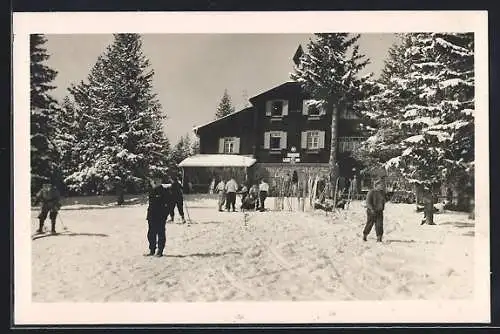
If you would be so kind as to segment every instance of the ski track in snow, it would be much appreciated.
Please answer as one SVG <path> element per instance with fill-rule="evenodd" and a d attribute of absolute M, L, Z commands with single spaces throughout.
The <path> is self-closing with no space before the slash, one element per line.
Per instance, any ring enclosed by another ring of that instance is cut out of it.
<path fill-rule="evenodd" d="M 142 256 L 147 250 L 145 205 L 119 208 L 104 208 L 96 210 L 61 210 L 67 232 L 58 224 L 61 235 L 39 235 L 32 243 L 32 295 L 35 302 L 75 301 L 86 302 L 222 301 L 359 300 L 457 299 L 473 298 L 473 242 L 474 220 L 468 220 L 466 214 L 448 213 L 435 215 L 437 226 L 419 226 L 421 213 L 414 213 L 414 205 L 388 204 L 384 219 L 384 243 L 376 243 L 374 229 L 365 243 L 360 239 L 365 220 L 365 212 L 360 202 L 353 202 L 349 210 L 335 213 L 313 212 L 265 212 L 229 213 L 216 211 L 216 200 L 207 199 L 196 202 L 196 207 L 187 199 L 192 224 L 166 224 L 167 243 L 164 258 Z M 37 226 L 36 211 L 33 211 L 32 228 L 34 233 Z"/>

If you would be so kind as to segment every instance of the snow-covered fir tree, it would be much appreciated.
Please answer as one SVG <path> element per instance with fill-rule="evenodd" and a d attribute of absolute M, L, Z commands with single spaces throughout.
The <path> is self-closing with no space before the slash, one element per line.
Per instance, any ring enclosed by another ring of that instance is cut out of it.
<path fill-rule="evenodd" d="M 45 63 L 49 56 L 44 45 L 47 41 L 44 35 L 38 34 L 32 34 L 30 37 L 30 80 L 31 144 L 31 190 L 32 194 L 41 188 L 42 183 L 49 181 L 57 185 L 60 181 L 59 160 L 59 151 L 55 142 L 56 124 L 56 117 L 59 110 L 58 102 L 48 93 L 56 87 L 51 84 L 56 77 L 57 72 L 49 67 Z"/>
<path fill-rule="evenodd" d="M 329 163 L 330 167 L 331 181 L 335 182 L 339 172 L 335 166 L 337 162 L 337 136 L 339 112 L 348 109 L 356 109 L 357 102 L 364 97 L 364 85 L 366 85 L 370 75 L 361 77 L 359 72 L 370 62 L 359 51 L 358 41 L 361 35 L 352 35 L 345 33 L 317 33 L 314 38 L 309 41 L 305 52 L 300 58 L 300 62 L 290 77 L 303 85 L 304 90 L 309 93 L 314 100 L 313 104 L 320 108 L 326 108 L 327 112 L 332 113 L 330 152 Z"/>
<path fill-rule="evenodd" d="M 83 136 L 82 131 L 85 131 L 81 127 L 79 121 L 79 116 L 73 102 L 67 95 L 63 100 L 61 106 L 60 111 L 57 115 L 57 123 L 55 139 L 56 144 L 60 152 L 60 168 L 63 176 L 70 175 L 77 170 L 80 156 L 75 149 L 77 146 L 78 142 Z"/>
<path fill-rule="evenodd" d="M 370 138 L 353 152 L 353 156 L 365 165 L 367 170 L 380 168 L 390 159 L 401 154 L 403 150 L 400 143 L 404 138 L 400 130 L 400 120 L 401 111 L 407 104 L 411 103 L 411 96 L 401 84 L 405 83 L 409 72 L 410 61 L 406 56 L 406 50 L 409 45 L 409 35 L 399 34 L 399 39 L 389 50 L 379 79 L 374 82 L 371 86 L 371 90 L 367 95 L 360 103 L 364 111 L 364 115 L 370 119 L 375 126 L 374 130 L 367 134 Z"/>
<path fill-rule="evenodd" d="M 380 131 L 368 141 L 372 148 L 376 147 L 381 162 L 387 167 L 397 168 L 410 182 L 427 186 L 432 189 L 441 184 L 452 184 L 463 192 L 473 192 L 474 136 L 474 34 L 432 33 L 419 33 L 404 35 L 402 47 L 394 47 L 394 61 L 389 60 L 381 81 L 381 92 L 372 97 L 373 104 L 379 109 Z"/>
<path fill-rule="evenodd" d="M 153 173 L 166 174 L 169 154 L 169 143 L 164 134 L 162 121 L 165 117 L 152 86 L 154 71 L 150 69 L 150 62 L 142 53 L 142 44 L 140 36 L 136 34 L 115 34 L 113 42 L 98 59 L 91 71 L 88 80 L 70 88 L 77 108 L 86 130 L 86 136 L 75 149 L 80 152 L 82 160 L 77 171 L 67 177 L 66 181 L 74 189 L 86 192 L 99 193 L 113 189 L 129 189 L 133 191 L 139 191 L 144 189 L 148 177 Z"/>
<path fill-rule="evenodd" d="M 224 92 L 222 97 L 220 101 L 215 114 L 215 118 L 218 119 L 223 117 L 236 111 L 233 105 L 230 97 L 228 93 L 227 88 Z"/>
<path fill-rule="evenodd" d="M 187 133 L 186 135 L 182 136 L 172 150 L 171 157 L 172 162 L 176 164 L 177 165 L 183 160 L 192 155 L 195 154 L 194 149 L 193 142 Z"/>

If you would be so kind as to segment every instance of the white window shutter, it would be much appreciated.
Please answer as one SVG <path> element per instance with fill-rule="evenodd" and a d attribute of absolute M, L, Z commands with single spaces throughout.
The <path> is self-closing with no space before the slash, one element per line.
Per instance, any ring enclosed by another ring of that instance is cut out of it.
<path fill-rule="evenodd" d="M 326 115 L 326 104 L 322 104 L 321 108 L 320 109 L 320 115 Z"/>
<path fill-rule="evenodd" d="M 234 152 L 235 154 L 239 154 L 240 152 L 240 138 L 238 137 L 234 137 Z"/>
<path fill-rule="evenodd" d="M 271 116 L 272 101 L 266 101 L 266 116 Z"/>
<path fill-rule="evenodd" d="M 281 133 L 281 139 L 280 144 L 282 149 L 286 149 L 287 147 L 287 132 L 283 131 Z"/>
<path fill-rule="evenodd" d="M 282 114 L 283 116 L 287 116 L 288 114 L 288 100 L 283 100 L 283 109 Z"/>
<path fill-rule="evenodd" d="M 324 149 L 325 147 L 325 131 L 320 131 L 319 134 L 319 148 Z"/>
<path fill-rule="evenodd" d="M 302 149 L 306 149 L 307 147 L 307 131 L 302 131 L 301 134 L 301 147 Z"/>
<path fill-rule="evenodd" d="M 224 138 L 220 138 L 219 141 L 219 153 L 224 153 Z"/>
<path fill-rule="evenodd" d="M 302 114 L 304 115 L 308 115 L 308 100 L 304 99 L 302 105 Z"/>
<path fill-rule="evenodd" d="M 269 149 L 270 147 L 270 132 L 265 132 L 264 135 L 264 149 Z"/>

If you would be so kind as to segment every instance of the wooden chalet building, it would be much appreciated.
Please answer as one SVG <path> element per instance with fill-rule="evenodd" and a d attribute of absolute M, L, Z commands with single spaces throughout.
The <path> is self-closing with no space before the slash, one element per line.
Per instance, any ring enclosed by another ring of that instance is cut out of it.
<path fill-rule="evenodd" d="M 194 132 L 198 136 L 200 154 L 180 164 L 185 167 L 206 167 L 210 169 L 210 173 L 196 173 L 195 183 L 208 186 L 215 174 L 227 178 L 228 174 L 215 171 L 214 166 L 226 167 L 223 162 L 230 155 L 237 155 L 250 159 L 251 163 L 234 164 L 229 167 L 243 167 L 244 171 L 237 176 L 240 182 L 245 178 L 252 180 L 262 177 L 267 178 L 272 186 L 272 179 L 287 174 L 292 175 L 295 170 L 299 177 L 315 175 L 325 176 L 329 174 L 329 160 L 331 136 L 331 121 L 332 113 L 309 105 L 310 97 L 303 90 L 298 82 L 289 81 L 249 98 L 251 106 L 218 119 L 194 128 Z M 347 110 L 340 113 L 338 123 L 337 156 L 340 176 L 350 180 L 360 170 L 359 164 L 350 156 L 350 152 L 364 139 L 357 131 L 360 120 L 354 112 Z M 296 63 L 301 51 L 301 46 L 293 58 Z M 214 155 L 220 155 L 220 159 L 219 164 L 214 162 Z M 207 157 L 205 166 L 203 162 L 203 156 Z"/>
<path fill-rule="evenodd" d="M 304 174 L 329 175 L 329 158 L 331 135 L 330 129 L 332 113 L 308 105 L 309 99 L 298 82 L 287 82 L 249 99 L 252 106 L 195 128 L 194 132 L 199 138 L 200 156 L 196 158 L 202 163 L 198 166 L 203 167 L 202 155 L 211 156 L 219 154 L 222 160 L 225 155 L 239 155 L 252 158 L 257 162 L 252 165 L 240 167 L 249 167 L 248 173 L 250 178 L 266 177 L 271 178 L 296 171 L 299 176 Z M 364 140 L 356 131 L 360 119 L 352 112 L 341 113 L 338 122 L 338 160 L 340 176 L 350 179 L 360 169 L 357 163 L 349 154 L 357 144 Z M 206 179 L 197 181 L 205 184 Z"/>

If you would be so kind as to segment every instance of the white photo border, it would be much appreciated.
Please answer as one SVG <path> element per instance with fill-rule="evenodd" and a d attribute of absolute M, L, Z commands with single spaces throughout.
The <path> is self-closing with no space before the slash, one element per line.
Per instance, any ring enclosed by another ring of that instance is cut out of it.
<path fill-rule="evenodd" d="M 317 323 L 490 323 L 489 164 L 488 116 L 489 111 L 488 62 L 488 13 L 484 11 L 309 11 L 305 12 L 75 12 L 13 13 L 13 35 L 14 110 L 13 114 L 14 158 L 14 325 L 75 324 L 162 324 Z M 205 303 L 33 303 L 31 299 L 31 245 L 30 208 L 29 109 L 29 35 L 33 33 L 54 34 L 106 34 L 119 32 L 148 34 L 171 33 L 278 33 L 348 32 L 353 33 L 442 32 L 475 32 L 476 117 L 475 121 L 476 191 L 476 208 L 474 298 L 470 300 L 412 301 L 288 302 L 227 302 Z"/>

